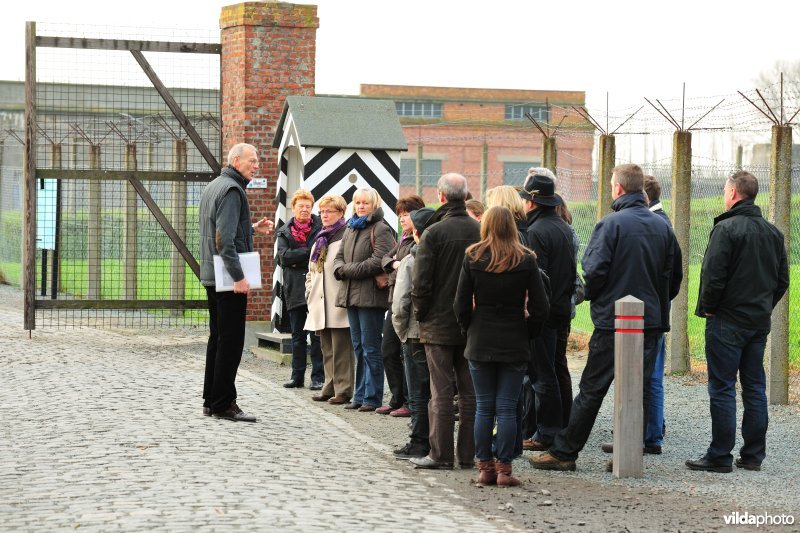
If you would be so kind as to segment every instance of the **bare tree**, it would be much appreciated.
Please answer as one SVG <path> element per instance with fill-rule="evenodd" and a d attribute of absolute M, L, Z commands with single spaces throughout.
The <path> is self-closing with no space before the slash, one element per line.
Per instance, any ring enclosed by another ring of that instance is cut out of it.
<path fill-rule="evenodd" d="M 755 86 L 769 103 L 771 108 L 777 113 L 781 104 L 781 74 L 783 74 L 783 105 L 787 115 L 786 120 L 800 107 L 800 60 L 792 61 L 776 61 L 772 67 L 761 72 L 754 80 Z"/>

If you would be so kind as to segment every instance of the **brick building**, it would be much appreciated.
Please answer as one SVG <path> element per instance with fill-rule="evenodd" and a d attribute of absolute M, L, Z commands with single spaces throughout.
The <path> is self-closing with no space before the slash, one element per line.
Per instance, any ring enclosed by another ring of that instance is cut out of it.
<path fill-rule="evenodd" d="M 559 192 L 569 199 L 577 200 L 588 199 L 592 185 L 591 180 L 593 137 L 585 122 L 570 107 L 585 105 L 585 91 L 517 90 L 431 87 L 361 84 L 361 97 L 394 100 L 409 148 L 401 160 L 401 196 L 415 192 L 418 146 L 422 145 L 421 179 L 424 199 L 429 202 L 435 201 L 435 185 L 438 177 L 447 172 L 459 172 L 468 178 L 470 190 L 477 198 L 481 189 L 483 151 L 487 151 L 486 172 L 486 189 L 502 184 L 521 185 L 529 167 L 542 165 L 543 134 L 524 116 L 528 112 L 541 124 L 550 124 L 551 131 L 561 122 L 557 131 Z"/>

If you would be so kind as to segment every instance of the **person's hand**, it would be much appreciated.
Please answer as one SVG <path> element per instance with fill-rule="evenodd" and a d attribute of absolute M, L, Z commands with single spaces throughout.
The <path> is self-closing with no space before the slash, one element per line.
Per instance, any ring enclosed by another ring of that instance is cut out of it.
<path fill-rule="evenodd" d="M 272 220 L 268 220 L 266 216 L 252 225 L 253 230 L 264 235 L 270 235 L 274 230 L 274 223 Z"/>
<path fill-rule="evenodd" d="M 400 264 L 400 262 L 395 260 L 392 264 L 392 266 L 393 270 L 397 270 L 399 268 Z"/>
<path fill-rule="evenodd" d="M 233 288 L 233 292 L 239 294 L 248 294 L 250 289 L 250 285 L 246 278 L 243 278 L 242 280 L 234 282 Z"/>

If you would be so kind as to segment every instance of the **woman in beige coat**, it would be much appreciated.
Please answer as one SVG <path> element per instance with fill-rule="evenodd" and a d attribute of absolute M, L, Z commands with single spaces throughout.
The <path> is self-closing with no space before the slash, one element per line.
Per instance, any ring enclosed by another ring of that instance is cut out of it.
<path fill-rule="evenodd" d="M 343 216 L 346 208 L 346 202 L 343 197 L 336 195 L 328 195 L 319 200 L 319 212 L 323 226 L 319 232 L 312 247 L 305 285 L 306 289 L 305 295 L 308 307 L 308 313 L 305 329 L 317 333 L 320 337 L 325 375 L 325 382 L 320 394 L 311 397 L 315 401 L 326 401 L 332 404 L 347 404 L 352 397 L 354 382 L 354 357 L 348 322 L 347 310 L 336 306 L 336 300 L 341 284 L 333 275 L 333 263 L 342 244 L 342 238 L 345 232 L 346 222 Z"/>

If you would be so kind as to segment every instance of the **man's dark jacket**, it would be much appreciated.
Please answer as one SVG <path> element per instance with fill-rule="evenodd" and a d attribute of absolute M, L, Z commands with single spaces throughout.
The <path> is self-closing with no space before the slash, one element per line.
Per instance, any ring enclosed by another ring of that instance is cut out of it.
<path fill-rule="evenodd" d="M 783 234 L 773 225 L 762 217 L 761 209 L 750 199 L 738 202 L 730 210 L 715 218 L 702 266 L 698 303 L 695 314 L 704 318 L 707 314 L 717 315 L 746 329 L 769 329 L 771 324 L 771 312 L 789 287 L 789 275 Z"/>
<path fill-rule="evenodd" d="M 415 259 L 411 297 L 419 323 L 421 343 L 455 346 L 464 346 L 466 341 L 457 322 L 453 308 L 460 270 L 464 259 L 466 248 L 480 240 L 480 225 L 467 214 L 464 201 L 449 201 L 438 209 L 429 222 L 422 236 Z"/>
<path fill-rule="evenodd" d="M 596 330 L 610 331 L 615 330 L 615 301 L 631 294 L 645 303 L 644 329 L 653 332 L 666 332 L 670 329 L 669 316 L 670 301 L 678 294 L 682 277 L 681 251 L 673 232 L 664 220 L 650 212 L 641 191 L 619 196 L 611 205 L 614 212 L 601 219 L 595 227 L 582 259 L 587 300 L 591 301 L 590 313 Z"/>
<path fill-rule="evenodd" d="M 576 268 L 576 257 L 571 228 L 556 212 L 553 208 L 540 207 L 529 212 L 526 238 L 528 245 L 536 254 L 536 260 L 539 266 L 549 276 L 550 290 L 550 309 L 547 325 L 553 328 L 559 328 L 570 322 L 571 310 L 571 301 L 575 286 Z"/>
<path fill-rule="evenodd" d="M 312 215 L 312 225 L 305 244 L 302 245 L 296 241 L 291 232 L 291 227 L 294 222 L 294 216 L 276 232 L 277 256 L 278 263 L 282 268 L 283 277 L 282 281 L 284 304 L 286 310 L 290 310 L 307 305 L 305 298 L 305 280 L 308 269 L 311 248 L 322 225 L 321 219 L 316 215 Z"/>

